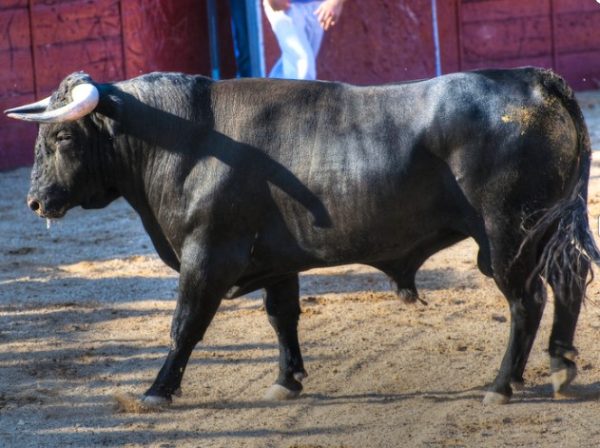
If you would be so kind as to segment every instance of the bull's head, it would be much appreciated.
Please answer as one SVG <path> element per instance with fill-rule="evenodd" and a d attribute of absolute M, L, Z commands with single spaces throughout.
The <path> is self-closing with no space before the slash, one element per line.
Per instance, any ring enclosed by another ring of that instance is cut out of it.
<path fill-rule="evenodd" d="M 31 177 L 31 183 L 27 200 L 29 207 L 41 217 L 50 218 L 60 218 L 71 208 L 79 205 L 85 208 L 97 208 L 105 206 L 118 196 L 114 188 L 107 184 L 106 179 L 99 164 L 103 138 L 92 116 L 100 100 L 99 90 L 87 74 L 77 73 L 66 78 L 52 96 L 41 101 L 5 111 L 8 116 L 17 119 L 40 123 L 39 131 L 35 146 L 35 157 Z"/>

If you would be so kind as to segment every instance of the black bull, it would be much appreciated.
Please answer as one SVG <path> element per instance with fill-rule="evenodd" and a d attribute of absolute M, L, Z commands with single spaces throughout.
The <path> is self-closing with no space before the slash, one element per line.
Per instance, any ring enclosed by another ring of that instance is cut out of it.
<path fill-rule="evenodd" d="M 482 273 L 493 278 L 509 302 L 511 317 L 510 341 L 497 376 L 484 401 L 492 403 L 509 401 L 512 383 L 520 385 L 545 302 L 545 282 L 555 291 L 555 315 L 549 346 L 554 390 L 560 393 L 575 377 L 573 338 L 591 264 L 600 258 L 589 229 L 586 203 L 591 153 L 587 130 L 571 89 L 553 72 L 528 68 L 454 74 L 420 82 L 361 88 L 340 83 L 258 80 L 211 81 L 205 77 L 157 73 L 114 84 L 95 84 L 85 73 L 66 77 L 44 109 L 44 113 L 75 102 L 74 85 L 89 84 L 98 92 L 98 102 L 82 116 L 40 125 L 28 204 L 42 217 L 60 218 L 72 207 L 98 208 L 122 195 L 138 213 L 162 260 L 180 273 L 179 295 L 171 329 L 172 343 L 164 365 L 143 399 L 150 404 L 167 404 L 180 389 L 183 373 L 193 348 L 201 340 L 222 299 L 264 288 L 267 315 L 277 334 L 280 350 L 279 376 L 266 395 L 272 398 L 288 398 L 300 393 L 305 372 L 298 342 L 299 295 L 298 272 L 311 268 L 357 262 L 373 266 L 390 276 L 405 300 L 416 300 L 415 273 L 430 255 L 470 236 L 479 245 L 478 266 Z M 38 121 L 25 106 L 19 118 Z"/>

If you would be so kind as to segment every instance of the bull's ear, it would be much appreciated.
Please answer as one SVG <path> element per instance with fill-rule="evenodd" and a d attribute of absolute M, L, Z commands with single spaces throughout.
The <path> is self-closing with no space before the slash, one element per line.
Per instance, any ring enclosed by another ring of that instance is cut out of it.
<path fill-rule="evenodd" d="M 123 100 L 119 97 L 118 92 L 111 84 L 105 84 L 97 86 L 100 93 L 100 99 L 95 111 L 114 120 L 119 121 L 122 113 L 123 105 Z"/>

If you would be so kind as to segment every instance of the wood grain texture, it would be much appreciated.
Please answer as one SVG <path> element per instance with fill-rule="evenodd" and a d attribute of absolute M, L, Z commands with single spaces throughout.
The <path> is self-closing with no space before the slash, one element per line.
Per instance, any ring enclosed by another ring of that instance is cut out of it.
<path fill-rule="evenodd" d="M 49 94 L 66 74 L 83 69 L 101 82 L 127 78 L 151 71 L 178 71 L 208 75 L 210 68 L 205 1 L 187 0 L 1 0 L 0 5 L 0 102 L 5 108 Z M 592 0 L 437 0 L 442 73 L 489 67 L 509 67 L 533 65 L 555 68 L 575 89 L 592 89 L 600 87 L 600 5 Z M 347 1 L 341 21 L 325 36 L 318 64 L 318 78 L 328 80 L 337 80 L 360 84 L 375 84 L 435 76 L 435 69 L 431 0 L 387 0 Z M 0 121 L 0 169 L 6 169 L 30 162 L 32 126 L 7 120 L 2 117 Z M 234 77 L 235 71 L 228 1 L 218 0 L 217 5 L 222 77 Z M 263 18 L 266 66 L 270 68 L 279 56 L 279 49 L 267 21 Z"/>

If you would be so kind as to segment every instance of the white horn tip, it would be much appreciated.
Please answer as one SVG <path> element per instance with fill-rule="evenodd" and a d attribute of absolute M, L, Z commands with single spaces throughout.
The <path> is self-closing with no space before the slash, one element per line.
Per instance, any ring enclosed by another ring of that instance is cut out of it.
<path fill-rule="evenodd" d="M 30 105 L 12 109 L 5 111 L 9 117 L 21 120 L 43 123 L 51 123 L 71 121 L 77 120 L 90 113 L 94 110 L 99 101 L 99 93 L 94 84 L 87 83 L 77 85 L 72 89 L 71 94 L 73 101 L 57 109 L 48 110 L 38 113 L 33 112 L 34 106 L 38 107 L 46 101 L 49 103 L 49 99 Z"/>

